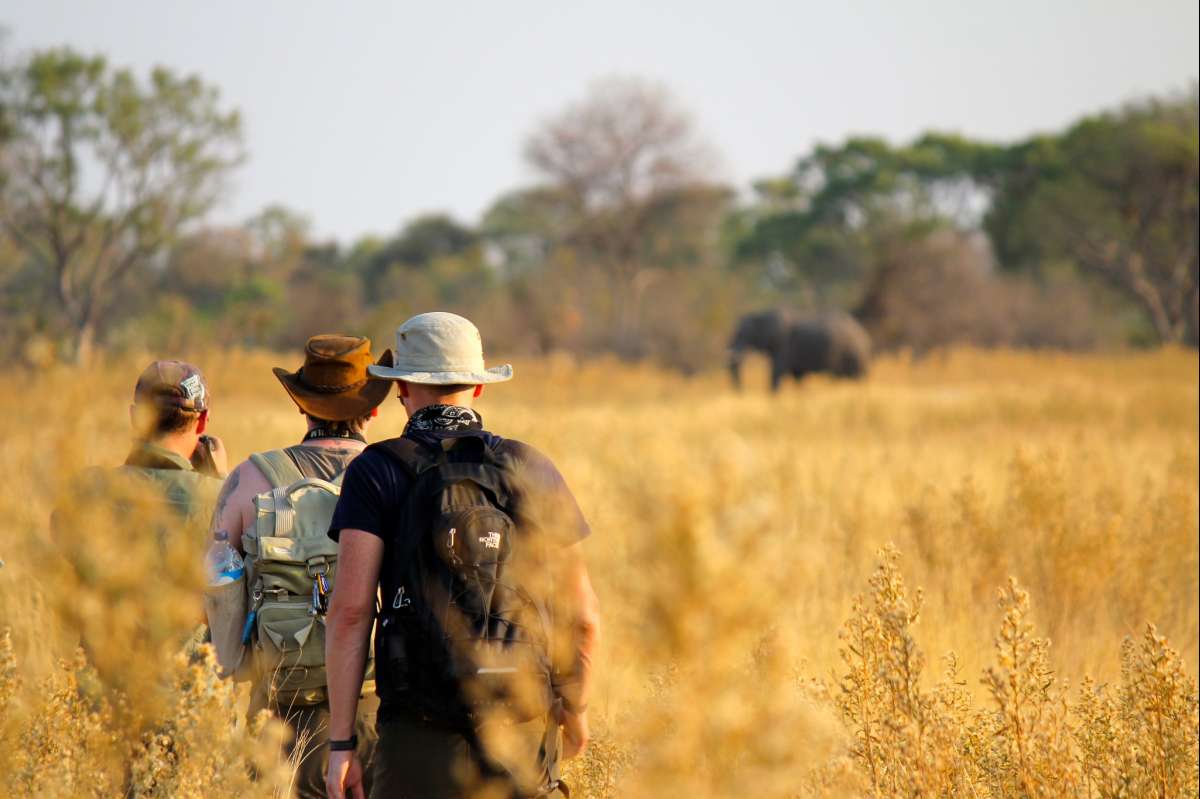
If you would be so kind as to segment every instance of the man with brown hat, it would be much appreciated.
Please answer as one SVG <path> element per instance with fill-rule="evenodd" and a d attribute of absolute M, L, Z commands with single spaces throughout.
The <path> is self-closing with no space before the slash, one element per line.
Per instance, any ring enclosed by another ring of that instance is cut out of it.
<path fill-rule="evenodd" d="M 294 372 L 278 367 L 272 370 L 306 421 L 306 431 L 299 443 L 279 450 L 253 455 L 232 471 L 223 487 L 211 525 L 214 537 L 225 533 L 231 546 L 245 553 L 244 536 L 256 532 L 265 498 L 288 490 L 289 484 L 314 479 L 336 486 L 348 465 L 366 446 L 365 432 L 389 390 L 387 384 L 368 380 L 367 367 L 373 365 L 368 338 L 339 335 L 317 335 L 307 341 L 303 366 Z M 280 691 L 269 675 L 254 674 L 250 713 L 266 707 L 291 725 L 295 733 L 291 748 L 300 750 L 296 779 L 297 796 L 301 799 L 325 797 L 324 778 L 328 733 L 328 703 L 323 686 L 305 685 L 305 691 Z M 374 697 L 364 699 L 356 725 L 361 737 L 359 755 L 369 760 L 373 747 Z M 311 612 L 314 620 L 309 628 L 319 634 L 324 624 L 321 591 L 314 590 Z M 260 625 L 273 597 L 253 596 L 249 613 L 258 615 Z M 377 364 L 390 366 L 391 354 L 387 350 Z M 296 600 L 281 589 L 276 599 Z M 319 575 L 313 585 L 322 586 L 324 577 Z M 318 574 L 309 564 L 308 576 Z M 250 590 L 264 592 L 261 585 Z M 248 633 L 255 619 L 246 624 Z"/>
<path fill-rule="evenodd" d="M 327 616 L 326 661 L 331 710 L 328 797 L 428 799 L 481 796 L 511 798 L 559 795 L 558 760 L 582 752 L 588 741 L 587 705 L 599 617 L 581 548 L 589 528 L 562 476 L 547 457 L 528 445 L 487 432 L 473 406 L 486 384 L 511 380 L 512 366 L 485 368 L 480 333 L 467 318 L 437 311 L 415 316 L 397 328 L 394 364 L 368 369 L 384 385 L 393 380 L 409 418 L 403 436 L 369 446 L 348 470 L 328 535 L 338 541 L 339 579 Z M 370 774 L 355 755 L 354 719 L 380 589 L 383 602 L 375 632 L 375 663 L 379 705 L 373 788 L 363 787 Z"/>

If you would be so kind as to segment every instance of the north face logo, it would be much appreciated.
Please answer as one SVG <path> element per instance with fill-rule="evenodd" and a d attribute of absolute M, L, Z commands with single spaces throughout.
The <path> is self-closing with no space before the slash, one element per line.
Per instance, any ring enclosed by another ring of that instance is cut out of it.
<path fill-rule="evenodd" d="M 477 540 L 487 548 L 500 549 L 501 535 L 497 532 L 490 532 L 485 536 L 481 537 Z"/>

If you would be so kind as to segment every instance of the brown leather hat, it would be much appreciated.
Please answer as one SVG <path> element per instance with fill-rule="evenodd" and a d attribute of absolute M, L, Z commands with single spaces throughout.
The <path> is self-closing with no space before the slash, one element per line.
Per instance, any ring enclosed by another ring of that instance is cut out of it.
<path fill-rule="evenodd" d="M 272 370 L 285 389 L 303 412 L 315 418 L 332 421 L 350 420 L 366 415 L 387 397 L 390 387 L 387 381 L 371 379 L 366 368 L 371 365 L 370 340 L 364 337 L 337 335 L 318 335 L 308 339 L 304 365 L 293 374 L 277 366 Z M 377 364 L 389 366 L 393 363 L 390 349 L 384 352 Z"/>

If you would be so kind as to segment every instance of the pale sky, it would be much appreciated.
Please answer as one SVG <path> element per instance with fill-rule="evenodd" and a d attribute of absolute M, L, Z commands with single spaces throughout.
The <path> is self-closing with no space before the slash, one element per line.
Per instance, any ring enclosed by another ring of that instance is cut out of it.
<path fill-rule="evenodd" d="M 1003 140 L 1062 127 L 1080 115 L 1147 94 L 1187 89 L 1198 76 L 1200 16 L 1196 0 L 1050 0 L 881 2 L 571 2 L 457 1 L 453 3 L 134 0 L 0 0 L 0 24 L 9 28 L 9 53 L 65 44 L 144 71 L 156 63 L 199 74 L 243 113 L 249 156 L 215 221 L 239 221 L 268 204 L 281 203 L 311 217 L 316 233 L 348 242 L 361 234 L 389 234 L 414 215 L 440 209 L 472 223 L 500 193 L 532 181 L 520 155 L 523 139 L 543 119 L 583 95 L 590 80 L 612 75 L 636 75 L 663 83 L 693 115 L 699 130 L 724 160 L 723 179 L 743 188 L 754 178 L 783 173 L 816 141 L 837 142 L 850 133 L 873 133 L 901 142 L 929 128 Z"/>

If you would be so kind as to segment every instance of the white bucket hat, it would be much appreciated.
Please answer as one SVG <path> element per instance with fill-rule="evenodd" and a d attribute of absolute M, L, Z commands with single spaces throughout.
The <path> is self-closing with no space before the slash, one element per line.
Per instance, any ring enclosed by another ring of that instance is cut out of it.
<path fill-rule="evenodd" d="M 396 344 L 392 366 L 370 365 L 367 372 L 374 378 L 432 385 L 473 385 L 506 381 L 512 378 L 512 367 L 508 364 L 485 369 L 481 336 L 475 325 L 466 318 L 447 312 L 429 312 L 412 317 L 400 325 L 396 332 Z"/>

